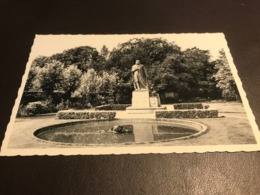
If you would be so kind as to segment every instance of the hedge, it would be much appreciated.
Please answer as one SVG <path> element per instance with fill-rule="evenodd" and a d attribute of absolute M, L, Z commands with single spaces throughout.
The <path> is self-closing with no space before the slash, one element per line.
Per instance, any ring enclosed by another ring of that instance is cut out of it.
<path fill-rule="evenodd" d="M 155 116 L 156 114 L 156 118 L 214 118 L 218 117 L 218 110 L 179 110 L 175 111 L 156 111 Z"/>
<path fill-rule="evenodd" d="M 116 112 L 97 112 L 85 111 L 81 111 L 67 110 L 65 111 L 59 111 L 56 116 L 57 116 L 58 119 L 114 119 L 116 115 Z"/>
<path fill-rule="evenodd" d="M 95 110 L 126 110 L 126 106 L 127 107 L 131 106 L 131 104 L 111 104 L 113 105 L 108 104 L 107 105 L 103 105 L 95 107 Z"/>
<path fill-rule="evenodd" d="M 174 104 L 173 106 L 175 110 L 179 110 L 194 109 L 203 109 L 203 104 L 201 103 L 181 103 L 179 104 Z"/>

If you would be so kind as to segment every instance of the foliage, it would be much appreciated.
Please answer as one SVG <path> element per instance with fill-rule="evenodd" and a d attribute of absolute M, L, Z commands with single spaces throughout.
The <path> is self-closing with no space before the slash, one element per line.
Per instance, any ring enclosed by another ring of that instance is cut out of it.
<path fill-rule="evenodd" d="M 41 67 L 33 65 L 35 64 L 33 63 L 32 63 L 27 79 L 24 91 L 28 92 L 29 91 L 35 91 L 39 90 L 36 88 L 40 86 L 36 86 L 34 82 L 36 81 L 34 81 L 37 75 L 41 68 Z"/>
<path fill-rule="evenodd" d="M 20 105 L 18 112 L 18 117 L 33 116 L 37 114 L 42 114 L 47 113 L 49 112 L 48 103 L 49 102 L 32 102 L 30 103 L 29 103 L 25 106 Z"/>
<path fill-rule="evenodd" d="M 98 75 L 96 71 L 93 69 L 89 69 L 88 72 L 83 74 L 80 80 L 80 85 L 77 89 L 72 95 L 72 97 L 79 99 L 80 97 L 82 101 L 89 102 L 89 103 L 94 106 L 99 105 L 106 102 L 104 95 L 101 94 L 104 93 L 113 93 L 113 91 L 116 87 L 121 81 L 117 75 L 117 73 L 111 72 L 107 72 L 103 71 L 101 75 Z"/>
<path fill-rule="evenodd" d="M 184 109 L 202 109 L 204 108 L 202 103 L 182 103 L 178 104 L 174 104 L 173 106 L 175 110 Z"/>
<path fill-rule="evenodd" d="M 74 65 L 72 65 L 66 68 L 62 71 L 63 77 L 62 83 L 61 85 L 62 89 L 65 93 L 64 95 L 65 99 L 69 99 L 71 98 L 71 94 L 79 87 L 80 83 L 80 78 L 82 74 L 81 70 L 80 70 Z"/>
<path fill-rule="evenodd" d="M 131 106 L 131 104 L 106 104 L 108 105 L 103 105 L 95 107 L 95 110 L 126 110 L 127 107 Z"/>
<path fill-rule="evenodd" d="M 59 111 L 56 116 L 57 116 L 58 119 L 114 119 L 116 115 L 116 112 L 105 112 L 107 111 L 100 112 L 94 111 L 96 112 L 84 111 L 67 110 L 65 111 Z"/>
<path fill-rule="evenodd" d="M 46 100 L 45 99 L 42 94 L 42 92 L 33 92 L 31 91 L 27 92 L 29 91 L 24 91 L 23 95 L 22 96 L 21 103 L 22 105 L 26 105 L 30 102 L 42 101 Z"/>
<path fill-rule="evenodd" d="M 197 48 L 193 48 L 185 50 L 181 53 L 173 54 L 168 56 L 161 65 L 156 67 L 153 71 L 153 75 L 152 81 L 154 84 L 154 88 L 158 91 L 173 91 L 178 93 L 180 98 L 187 99 L 194 97 L 209 97 L 216 92 L 215 83 L 211 76 L 214 71 L 214 63 L 210 61 L 210 57 L 207 50 L 201 50 Z"/>
<path fill-rule="evenodd" d="M 50 59 L 59 61 L 63 63 L 65 67 L 67 67 L 73 64 L 83 72 L 87 72 L 89 70 L 88 69 L 92 68 L 98 71 L 102 70 L 104 65 L 105 65 L 105 58 L 99 55 L 99 54 L 96 49 L 88 46 L 80 46 L 82 47 L 77 47 L 72 49 L 66 50 L 64 52 L 57 54 L 51 56 Z"/>
<path fill-rule="evenodd" d="M 226 57 L 224 50 L 222 48 L 219 53 L 219 59 L 216 61 L 215 68 L 217 71 L 213 76 L 215 79 L 217 83 L 216 86 L 217 87 L 221 90 L 223 98 L 228 101 L 233 100 L 239 100 L 240 98 L 238 90 L 233 76 Z"/>
<path fill-rule="evenodd" d="M 64 68 L 64 66 L 61 62 L 54 60 L 45 65 L 45 66 L 39 69 L 38 68 L 38 73 L 35 77 L 34 82 L 33 80 L 34 88 L 39 89 L 40 89 L 45 93 L 46 97 L 52 94 L 53 94 L 54 90 L 60 90 L 61 88 L 61 83 L 63 79 L 63 75 L 62 72 Z"/>
<path fill-rule="evenodd" d="M 223 51 L 217 61 L 211 61 L 209 51 L 196 48 L 190 48 L 183 51 L 176 45 L 160 38 L 135 38 L 119 45 L 111 51 L 104 45 L 101 49 L 100 53 L 94 48 L 87 46 L 76 47 L 53 55 L 49 57 L 43 56 L 37 57 L 32 63 L 25 88 L 27 95 L 23 95 L 22 106 L 24 107 L 31 101 L 48 100 L 53 112 L 54 110 L 75 109 L 83 109 L 106 104 L 112 101 L 118 104 L 130 104 L 133 89 L 131 75 L 131 67 L 138 58 L 145 65 L 150 89 L 160 94 L 167 92 L 174 93 L 174 97 L 164 97 L 169 103 L 187 101 L 198 99 L 217 99 L 222 96 L 227 100 L 236 99 L 239 97 L 236 86 Z M 36 97 L 36 94 L 40 94 L 41 98 Z M 35 93 L 35 95 L 30 95 L 30 93 Z"/>
<path fill-rule="evenodd" d="M 109 52 L 110 53 L 108 49 L 104 44 L 102 48 L 101 47 L 100 55 L 103 56 L 106 60 L 109 56 Z"/>
<path fill-rule="evenodd" d="M 129 83 L 119 83 L 116 87 L 114 93 L 114 97 L 115 103 L 122 104 L 131 104 L 131 98 L 133 89 L 131 84 Z"/>
<path fill-rule="evenodd" d="M 143 64 L 148 67 L 147 69 L 155 63 L 160 63 L 170 54 L 174 52 L 181 52 L 179 47 L 160 38 L 148 39 L 143 38 L 139 39 L 135 38 L 130 40 L 127 42 L 121 44 L 116 48 L 110 52 L 110 56 L 108 62 L 108 68 L 112 68 L 116 70 L 119 74 L 120 78 L 122 78 L 125 82 L 129 81 L 131 75 L 130 73 L 131 67 L 137 59 L 140 59 Z"/>
<path fill-rule="evenodd" d="M 106 61 L 104 57 L 100 55 L 99 54 L 96 49 L 88 46 L 80 46 L 82 47 L 78 47 L 63 51 L 62 53 L 58 53 L 53 55 L 49 57 L 44 56 L 40 56 L 33 60 L 31 67 L 31 70 L 32 70 L 37 67 L 38 68 L 42 68 L 53 61 L 57 61 L 61 62 L 64 66 L 64 68 L 66 68 L 72 65 L 77 67 L 80 71 L 85 72 L 87 72 L 89 68 L 92 68 L 98 71 L 102 70 L 105 65 Z M 34 72 L 34 71 L 31 71 L 31 75 L 32 77 Z"/>
<path fill-rule="evenodd" d="M 155 112 L 156 116 L 156 118 L 214 118 L 218 117 L 218 110 L 179 110 L 175 111 L 157 111 Z"/>

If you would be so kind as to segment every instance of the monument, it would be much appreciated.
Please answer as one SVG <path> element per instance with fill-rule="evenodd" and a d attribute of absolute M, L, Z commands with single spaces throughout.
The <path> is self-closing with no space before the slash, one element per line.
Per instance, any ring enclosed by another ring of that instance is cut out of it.
<path fill-rule="evenodd" d="M 156 110 L 161 110 L 166 108 L 162 107 L 160 102 L 160 98 L 158 94 L 152 93 L 152 95 L 149 91 L 147 77 L 147 73 L 146 73 L 144 65 L 140 63 L 140 60 L 136 60 L 136 62 L 132 67 L 131 71 L 134 88 L 135 89 L 132 93 L 132 106 L 127 108 L 128 113 L 153 113 L 155 109 Z"/>

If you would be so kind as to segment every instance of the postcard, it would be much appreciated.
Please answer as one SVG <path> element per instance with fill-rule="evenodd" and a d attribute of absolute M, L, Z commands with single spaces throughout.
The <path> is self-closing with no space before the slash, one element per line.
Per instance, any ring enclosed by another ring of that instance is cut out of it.
<path fill-rule="evenodd" d="M 224 33 L 194 33 L 178 34 L 170 33 L 168 34 L 103 34 L 81 35 L 36 35 L 18 94 L 2 145 L 0 155 L 5 156 L 56 155 L 88 155 L 121 154 L 226 152 L 256 151 L 260 150 L 260 133 L 233 60 Z"/>

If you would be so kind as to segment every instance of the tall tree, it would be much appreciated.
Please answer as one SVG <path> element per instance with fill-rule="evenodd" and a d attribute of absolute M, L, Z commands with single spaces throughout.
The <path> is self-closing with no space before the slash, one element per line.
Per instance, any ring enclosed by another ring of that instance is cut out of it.
<path fill-rule="evenodd" d="M 82 74 L 81 70 L 80 70 L 76 67 L 78 66 L 72 65 L 66 68 L 62 71 L 63 76 L 63 80 L 62 81 L 61 86 L 65 94 L 64 93 L 64 97 L 66 100 L 71 98 L 71 94 L 79 87 L 80 83 L 80 79 Z"/>
<path fill-rule="evenodd" d="M 229 101 L 232 100 L 240 100 L 240 98 L 238 90 L 236 84 L 226 57 L 224 50 L 223 49 L 219 51 L 219 57 L 216 61 L 215 67 L 217 71 L 213 76 L 217 82 L 216 87 L 218 87 L 222 92 L 222 96 L 225 100 Z"/>
<path fill-rule="evenodd" d="M 154 85 L 157 90 L 163 92 L 170 91 L 177 92 L 181 98 L 187 99 L 188 98 L 193 98 L 198 96 L 203 97 L 209 97 L 213 94 L 215 83 L 213 78 L 212 80 L 212 75 L 215 70 L 214 67 L 214 63 L 210 60 L 210 56 L 208 50 L 201 50 L 197 48 L 191 48 L 179 53 L 173 53 L 168 55 L 165 59 L 160 65 L 156 65 L 150 69 L 151 81 Z"/>
<path fill-rule="evenodd" d="M 48 63 L 43 67 L 39 69 L 38 68 L 38 73 L 35 77 L 34 81 L 33 82 L 34 87 L 40 89 L 44 93 L 46 97 L 48 96 L 52 96 L 55 90 L 61 90 L 61 84 L 63 80 L 63 76 L 62 72 L 64 68 L 64 64 L 58 61 L 57 61 L 54 60 L 49 63 Z"/>
<path fill-rule="evenodd" d="M 102 48 L 101 47 L 100 55 L 106 59 L 109 57 L 109 50 L 108 49 L 104 44 Z"/>

